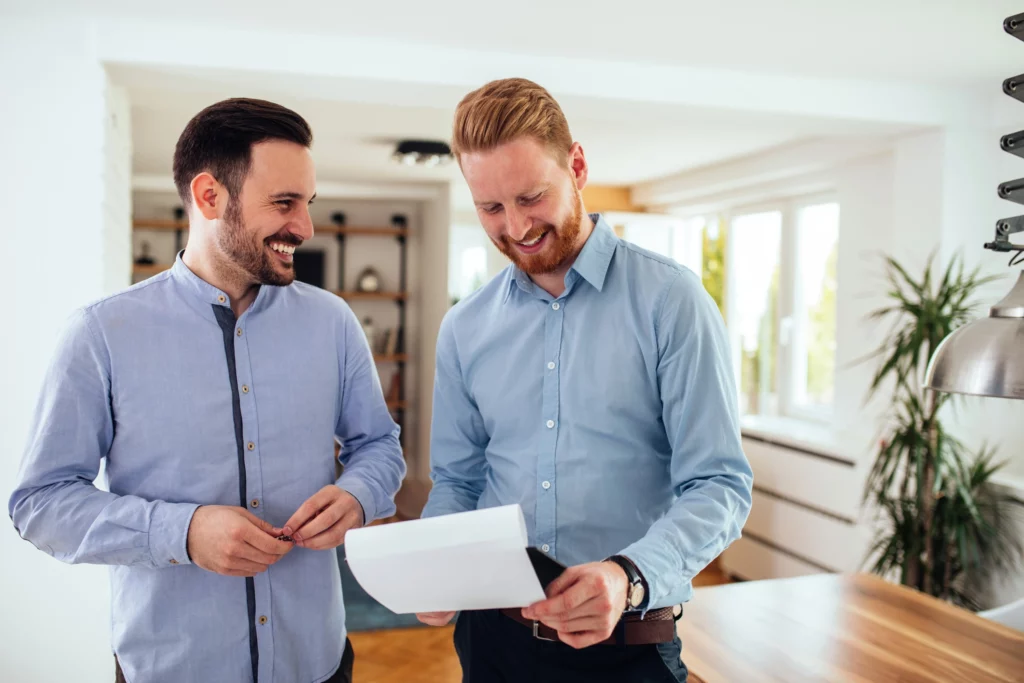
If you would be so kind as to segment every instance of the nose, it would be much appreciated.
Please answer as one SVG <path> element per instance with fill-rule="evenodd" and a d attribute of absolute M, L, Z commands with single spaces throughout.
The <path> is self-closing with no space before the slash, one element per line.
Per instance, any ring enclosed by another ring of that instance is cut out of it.
<path fill-rule="evenodd" d="M 304 241 L 311 239 L 314 234 L 314 228 L 312 218 L 307 207 L 301 210 L 301 214 L 292 226 L 292 232 Z"/>
<path fill-rule="evenodd" d="M 508 222 L 508 233 L 511 238 L 516 241 L 520 241 L 526 237 L 532 226 L 532 222 L 526 214 L 517 208 L 505 210 Z"/>

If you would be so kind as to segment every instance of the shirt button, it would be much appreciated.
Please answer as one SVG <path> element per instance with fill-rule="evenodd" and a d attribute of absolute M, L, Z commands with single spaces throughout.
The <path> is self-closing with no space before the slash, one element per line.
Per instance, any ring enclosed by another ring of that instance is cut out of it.
<path fill-rule="evenodd" d="M 247 447 L 249 451 L 253 451 L 255 447 L 255 445 L 253 442 L 249 442 L 247 445 Z"/>
<path fill-rule="evenodd" d="M 545 481 L 543 482 L 542 483 L 542 488 L 546 490 L 550 489 L 551 485 L 550 481 Z"/>
<path fill-rule="evenodd" d="M 225 296 L 221 295 L 219 296 L 218 297 L 218 302 L 223 304 L 224 302 L 225 304 L 226 300 Z"/>
<path fill-rule="evenodd" d="M 549 429 L 554 427 L 555 426 L 555 422 L 552 420 L 548 420 L 546 424 L 546 425 Z"/>
<path fill-rule="evenodd" d="M 250 504 L 252 508 L 256 508 L 260 505 L 258 499 L 253 499 L 250 503 Z"/>
<path fill-rule="evenodd" d="M 261 615 L 258 620 L 261 625 L 265 625 L 267 623 L 268 619 L 265 615 Z"/>
<path fill-rule="evenodd" d="M 242 328 L 238 328 L 236 332 L 237 336 L 241 337 L 243 333 Z"/>
<path fill-rule="evenodd" d="M 549 370 L 550 369 L 554 369 L 556 365 L 554 362 L 548 362 L 547 366 Z"/>
<path fill-rule="evenodd" d="M 552 305 L 553 310 L 557 310 L 556 311 L 560 309 L 560 305 L 558 302 L 554 302 Z"/>
<path fill-rule="evenodd" d="M 247 385 L 243 385 L 242 390 L 242 392 L 247 394 L 249 392 L 249 388 Z"/>
<path fill-rule="evenodd" d="M 545 552 L 549 552 L 550 550 L 550 546 L 547 544 L 543 544 L 541 547 L 542 551 Z"/>

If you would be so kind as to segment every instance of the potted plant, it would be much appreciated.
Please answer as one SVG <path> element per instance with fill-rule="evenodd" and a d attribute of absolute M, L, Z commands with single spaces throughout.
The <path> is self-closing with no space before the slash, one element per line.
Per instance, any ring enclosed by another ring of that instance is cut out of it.
<path fill-rule="evenodd" d="M 891 321 L 890 330 L 870 357 L 880 361 L 868 393 L 869 399 L 881 390 L 892 391 L 891 408 L 864 491 L 864 502 L 873 507 L 878 525 L 868 557 L 876 574 L 889 576 L 926 593 L 972 609 L 978 609 L 978 590 L 995 571 L 1018 571 L 1024 558 L 1021 541 L 1015 535 L 1013 518 L 1024 506 L 1023 501 L 992 483 L 992 477 L 1003 465 L 988 446 L 973 454 L 947 431 L 939 415 L 953 396 L 921 388 L 928 361 L 941 340 L 971 319 L 977 290 L 995 278 L 981 277 L 977 269 L 966 273 L 961 259 L 953 258 L 939 281 L 933 277 L 931 257 L 920 280 L 915 280 L 895 259 L 885 258 L 888 304 L 869 314 L 870 321 Z"/>

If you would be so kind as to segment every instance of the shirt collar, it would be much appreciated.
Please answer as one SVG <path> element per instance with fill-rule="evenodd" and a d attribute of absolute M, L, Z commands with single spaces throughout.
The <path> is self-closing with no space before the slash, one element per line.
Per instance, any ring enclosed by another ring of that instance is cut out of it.
<path fill-rule="evenodd" d="M 194 273 L 183 261 L 184 249 L 177 254 L 174 264 L 171 269 L 171 276 L 184 290 L 193 302 L 206 305 L 230 307 L 230 299 L 227 293 L 213 286 Z M 254 312 L 264 305 L 269 287 L 261 286 L 255 299 L 245 313 Z"/>
<path fill-rule="evenodd" d="M 602 291 L 613 254 L 619 240 L 606 220 L 598 213 L 588 214 L 594 223 L 594 228 L 565 278 L 567 291 L 580 276 L 598 290 Z M 532 293 L 536 286 L 525 272 L 513 265 L 503 300 L 503 304 L 508 300 L 513 286 L 517 286 L 525 292 Z"/>

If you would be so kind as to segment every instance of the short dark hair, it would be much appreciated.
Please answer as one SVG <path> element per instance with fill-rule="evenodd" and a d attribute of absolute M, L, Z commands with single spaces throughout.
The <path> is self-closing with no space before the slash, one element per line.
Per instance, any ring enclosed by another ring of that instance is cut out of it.
<path fill-rule="evenodd" d="M 231 98 L 214 104 L 204 109 L 191 119 L 178 139 L 173 156 L 173 177 L 179 195 L 187 210 L 192 201 L 190 185 L 195 176 L 203 172 L 208 172 L 227 188 L 233 200 L 237 198 L 251 165 L 251 151 L 254 144 L 270 140 L 285 140 L 307 147 L 312 146 L 312 132 L 307 122 L 296 112 L 275 103 L 259 99 Z"/>

